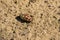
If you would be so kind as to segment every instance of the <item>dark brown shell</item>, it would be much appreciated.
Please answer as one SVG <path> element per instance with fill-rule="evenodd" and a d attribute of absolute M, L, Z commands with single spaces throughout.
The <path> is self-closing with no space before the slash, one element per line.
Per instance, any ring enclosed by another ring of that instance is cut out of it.
<path fill-rule="evenodd" d="M 25 21 L 30 22 L 33 20 L 33 16 L 28 14 L 20 14 L 20 18 Z"/>

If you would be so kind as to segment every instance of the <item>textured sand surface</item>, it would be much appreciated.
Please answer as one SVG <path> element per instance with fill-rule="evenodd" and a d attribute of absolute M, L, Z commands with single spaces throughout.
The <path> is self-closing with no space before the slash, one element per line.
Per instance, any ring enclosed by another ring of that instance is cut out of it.
<path fill-rule="evenodd" d="M 60 0 L 0 0 L 0 40 L 60 40 Z M 18 16 L 22 13 L 26 13 L 30 14 L 34 16 L 33 19 L 34 20 L 30 23 L 27 23 L 19 21 L 20 20 L 16 17 Z"/>

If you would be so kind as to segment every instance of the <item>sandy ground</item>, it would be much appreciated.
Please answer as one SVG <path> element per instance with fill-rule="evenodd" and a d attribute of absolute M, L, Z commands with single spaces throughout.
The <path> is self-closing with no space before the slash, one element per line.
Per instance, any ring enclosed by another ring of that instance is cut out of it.
<path fill-rule="evenodd" d="M 0 0 L 0 40 L 60 40 L 60 0 Z M 23 22 L 19 21 L 16 17 L 20 15 L 22 13 L 27 13 L 33 15 L 33 21 L 30 23 Z"/>

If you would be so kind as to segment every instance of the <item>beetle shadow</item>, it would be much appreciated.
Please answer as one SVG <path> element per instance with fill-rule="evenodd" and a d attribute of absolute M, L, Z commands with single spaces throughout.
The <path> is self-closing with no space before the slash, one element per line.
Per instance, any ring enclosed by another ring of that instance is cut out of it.
<path fill-rule="evenodd" d="M 23 23 L 30 23 L 30 22 L 23 20 L 22 20 L 20 16 L 17 16 L 15 19 L 20 22 Z"/>

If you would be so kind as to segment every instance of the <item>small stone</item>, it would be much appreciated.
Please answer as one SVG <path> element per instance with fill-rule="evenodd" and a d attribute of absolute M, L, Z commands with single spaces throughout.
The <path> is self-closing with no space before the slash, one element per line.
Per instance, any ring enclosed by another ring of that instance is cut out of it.
<path fill-rule="evenodd" d="M 60 19 L 57 20 L 60 21 Z"/>
<path fill-rule="evenodd" d="M 58 23 L 60 23 L 60 19 L 58 19 Z"/>
<path fill-rule="evenodd" d="M 43 1 L 46 3 L 48 3 L 48 1 Z"/>
<path fill-rule="evenodd" d="M 15 31 L 12 32 L 15 33 Z"/>
<path fill-rule="evenodd" d="M 60 33 L 60 27 L 58 28 L 59 30 Z"/>
<path fill-rule="evenodd" d="M 35 3 L 37 1 L 35 0 L 29 0 L 30 2 Z"/>
<path fill-rule="evenodd" d="M 57 19 L 54 15 L 53 18 Z"/>
<path fill-rule="evenodd" d="M 59 15 L 60 15 L 60 12 L 56 13 Z"/>
<path fill-rule="evenodd" d="M 60 8 L 60 6 L 57 7 Z"/>
<path fill-rule="evenodd" d="M 9 40 L 15 40 L 13 38 Z"/>

